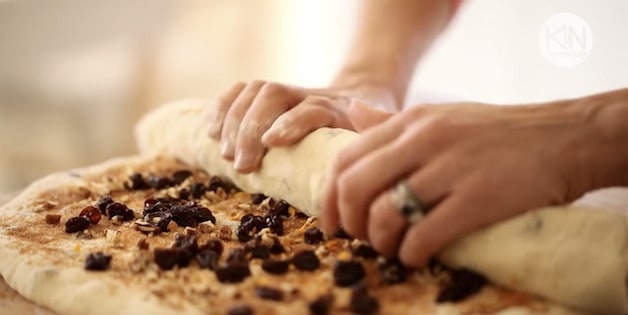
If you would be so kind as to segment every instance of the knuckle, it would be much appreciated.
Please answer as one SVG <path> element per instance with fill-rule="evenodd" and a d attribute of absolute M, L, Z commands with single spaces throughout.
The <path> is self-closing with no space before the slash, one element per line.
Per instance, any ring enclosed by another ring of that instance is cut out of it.
<path fill-rule="evenodd" d="M 286 88 L 282 85 L 278 83 L 270 82 L 266 82 L 262 87 L 260 91 L 260 94 L 271 97 L 275 97 L 279 95 L 285 94 L 286 90 Z"/>
<path fill-rule="evenodd" d="M 309 95 L 304 98 L 303 103 L 305 103 L 326 107 L 330 107 L 331 103 L 330 99 L 326 97 L 317 95 Z"/>

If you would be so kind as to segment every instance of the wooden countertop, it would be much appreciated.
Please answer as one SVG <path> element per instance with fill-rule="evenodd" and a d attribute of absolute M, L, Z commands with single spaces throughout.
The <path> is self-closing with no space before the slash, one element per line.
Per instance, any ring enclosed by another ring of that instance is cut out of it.
<path fill-rule="evenodd" d="M 0 314 L 24 314 L 47 315 L 55 315 L 55 313 L 44 307 L 39 306 L 32 302 L 25 299 L 7 285 L 0 276 Z M 628 188 L 613 188 L 589 194 L 577 201 L 577 204 L 601 207 L 618 211 L 628 214 Z M 0 206 L 6 203 L 13 198 L 16 194 L 10 194 L 6 195 L 0 195 Z"/>

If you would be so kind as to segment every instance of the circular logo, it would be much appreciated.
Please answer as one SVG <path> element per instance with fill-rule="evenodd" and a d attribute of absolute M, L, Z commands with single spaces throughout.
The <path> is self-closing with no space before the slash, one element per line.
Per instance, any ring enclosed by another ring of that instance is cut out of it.
<path fill-rule="evenodd" d="M 540 32 L 538 44 L 542 55 L 552 64 L 559 67 L 575 67 L 584 62 L 589 55 L 592 49 L 593 39 L 592 31 L 584 19 L 572 13 L 559 13 L 549 18 L 543 25 Z"/>

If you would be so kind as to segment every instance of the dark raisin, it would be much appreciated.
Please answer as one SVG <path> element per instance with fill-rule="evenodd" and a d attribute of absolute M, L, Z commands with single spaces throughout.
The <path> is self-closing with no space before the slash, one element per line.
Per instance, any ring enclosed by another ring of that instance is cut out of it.
<path fill-rule="evenodd" d="M 467 269 L 460 269 L 450 271 L 451 278 L 448 284 L 445 285 L 440 291 L 436 299 L 436 303 L 453 302 L 457 302 L 463 300 L 472 295 L 480 291 L 487 283 L 487 279 L 481 275 Z"/>
<path fill-rule="evenodd" d="M 304 232 L 304 239 L 305 243 L 310 244 L 317 244 L 323 241 L 324 240 L 324 236 L 322 231 L 316 227 L 312 227 L 310 228 Z"/>
<path fill-rule="evenodd" d="M 271 253 L 276 255 L 279 254 L 286 252 L 285 249 L 281 243 L 281 242 L 278 237 L 274 237 L 272 238 L 273 242 L 272 246 L 270 247 L 270 251 Z"/>
<path fill-rule="evenodd" d="M 271 231 L 277 235 L 283 235 L 284 233 L 283 221 L 284 221 L 283 217 L 279 215 L 266 215 L 265 217 L 265 221 L 267 226 Z"/>
<path fill-rule="evenodd" d="M 290 204 L 284 200 L 280 200 L 279 202 L 272 206 L 270 210 L 269 209 L 269 214 L 275 216 L 275 215 L 284 216 L 289 216 L 289 212 Z"/>
<path fill-rule="evenodd" d="M 350 308 L 353 313 L 364 315 L 375 314 L 379 309 L 379 302 L 375 298 L 370 295 L 364 286 L 360 285 L 352 290 L 350 301 Z"/>
<path fill-rule="evenodd" d="M 249 305 L 241 304 L 242 305 L 238 305 L 230 307 L 227 312 L 227 315 L 252 315 L 254 314 L 253 310 Z"/>
<path fill-rule="evenodd" d="M 179 252 L 177 249 L 167 248 L 155 248 L 154 253 L 154 261 L 161 269 L 168 270 L 172 269 L 178 263 L 180 258 Z"/>
<path fill-rule="evenodd" d="M 185 180 L 193 175 L 191 171 L 187 170 L 177 170 L 179 171 L 175 171 L 172 175 L 172 180 L 175 185 L 179 185 L 183 183 Z"/>
<path fill-rule="evenodd" d="M 236 234 L 239 241 L 244 243 L 250 241 L 252 238 L 252 228 L 247 227 L 240 225 L 236 230 Z"/>
<path fill-rule="evenodd" d="M 292 257 L 292 262 L 297 269 L 307 271 L 312 271 L 318 269 L 320 265 L 320 261 L 313 250 L 304 250 L 299 252 Z"/>
<path fill-rule="evenodd" d="M 261 204 L 267 197 L 267 196 L 261 193 L 255 193 L 251 195 L 251 202 L 252 204 L 257 205 Z"/>
<path fill-rule="evenodd" d="M 158 219 L 156 226 L 157 225 L 161 231 L 169 231 L 168 226 L 172 220 L 173 218 L 172 214 L 171 214 L 167 212 L 160 212 L 158 216 L 152 216 L 155 217 L 159 217 L 159 221 Z"/>
<path fill-rule="evenodd" d="M 202 250 L 211 250 L 216 252 L 221 255 L 224 250 L 224 246 L 222 242 L 220 240 L 216 239 L 211 239 L 213 240 L 208 240 L 206 243 L 199 247 L 199 251 Z"/>
<path fill-rule="evenodd" d="M 358 261 L 337 261 L 334 266 L 333 273 L 335 284 L 340 287 L 348 287 L 358 283 L 365 277 L 365 271 L 363 265 Z"/>
<path fill-rule="evenodd" d="M 158 190 L 167 188 L 173 185 L 174 184 L 172 180 L 171 179 L 167 177 L 153 176 L 149 176 L 146 180 L 147 185 L 151 188 L 158 189 Z"/>
<path fill-rule="evenodd" d="M 91 224 L 98 224 L 102 216 L 100 212 L 96 207 L 92 206 L 86 206 L 79 214 L 79 216 L 81 216 L 85 217 L 90 220 Z"/>
<path fill-rule="evenodd" d="M 210 209 L 207 208 L 197 204 L 190 204 L 192 205 L 188 205 L 192 215 L 196 221 L 200 223 L 208 221 L 212 222 L 212 224 L 216 224 L 216 219 Z"/>
<path fill-rule="evenodd" d="M 86 270 L 97 271 L 103 271 L 109 268 L 112 257 L 111 255 L 107 255 L 101 252 L 94 253 L 90 253 L 86 258 L 84 266 Z"/>
<path fill-rule="evenodd" d="M 179 226 L 184 227 L 195 227 L 198 225 L 198 221 L 195 219 L 193 211 L 187 204 L 175 204 L 170 207 L 170 212 L 172 215 L 173 219 Z"/>
<path fill-rule="evenodd" d="M 192 253 L 196 253 L 199 249 L 197 239 L 195 235 L 189 235 L 177 234 L 175 237 L 175 241 L 173 245 L 173 248 L 175 248 L 192 252 Z"/>
<path fill-rule="evenodd" d="M 430 273 L 431 274 L 435 276 L 450 269 L 441 263 L 436 259 L 435 258 L 431 258 L 428 262 L 428 263 L 427 267 Z"/>
<path fill-rule="evenodd" d="M 329 314 L 331 307 L 332 301 L 332 297 L 328 295 L 322 295 L 317 298 L 308 304 L 308 308 L 310 312 L 311 315 L 325 315 Z"/>
<path fill-rule="evenodd" d="M 352 251 L 353 256 L 357 257 L 361 257 L 367 259 L 371 259 L 376 258 L 380 255 L 373 248 L 373 247 L 367 244 L 359 244 L 359 245 L 353 248 Z"/>
<path fill-rule="evenodd" d="M 258 231 L 259 232 L 260 231 L 267 226 L 265 219 L 263 217 L 251 214 L 246 214 L 240 218 L 240 226 L 243 226 L 252 230 L 254 229 Z"/>
<path fill-rule="evenodd" d="M 289 268 L 289 262 L 285 260 L 278 260 L 270 258 L 264 260 L 261 265 L 262 269 L 269 273 L 274 274 L 283 274 L 287 272 Z"/>
<path fill-rule="evenodd" d="M 227 192 L 229 192 L 230 188 L 231 188 L 229 184 L 222 179 L 221 177 L 217 176 L 212 176 L 210 179 L 208 187 L 207 187 L 209 191 L 211 191 L 215 192 L 220 188 L 221 188 Z"/>
<path fill-rule="evenodd" d="M 242 248 L 232 248 L 227 257 L 226 262 L 230 264 L 243 263 L 247 263 L 247 255 L 246 251 Z"/>
<path fill-rule="evenodd" d="M 179 190 L 178 194 L 178 198 L 182 200 L 188 200 L 190 196 L 190 192 L 189 189 L 185 188 L 183 188 Z"/>
<path fill-rule="evenodd" d="M 193 198 L 198 199 L 202 197 L 205 193 L 207 190 L 206 186 L 204 184 L 200 183 L 195 183 L 191 185 L 190 189 L 190 193 Z"/>
<path fill-rule="evenodd" d="M 77 217 L 74 217 L 67 220 L 65 224 L 65 232 L 68 233 L 73 233 L 85 230 L 89 227 L 91 223 L 88 218 L 81 216 Z"/>
<path fill-rule="evenodd" d="M 346 232 L 340 225 L 336 231 L 335 231 L 334 235 L 336 238 L 345 239 L 353 239 L 353 237 Z"/>
<path fill-rule="evenodd" d="M 134 212 L 125 205 L 121 203 L 117 202 L 113 202 L 106 207 L 106 213 L 109 218 L 110 219 L 114 217 L 114 216 L 118 216 L 122 217 L 123 221 L 130 221 L 136 218 Z"/>
<path fill-rule="evenodd" d="M 249 267 L 247 263 L 228 263 L 219 266 L 215 269 L 215 273 L 219 281 L 225 283 L 235 283 L 243 281 L 246 278 L 251 275 Z"/>
<path fill-rule="evenodd" d="M 142 175 L 138 173 L 135 173 L 131 175 L 130 174 L 129 179 L 131 183 L 129 188 L 133 190 L 144 190 L 150 188 L 148 184 Z"/>
<path fill-rule="evenodd" d="M 96 206 L 103 215 L 106 215 L 106 208 L 109 204 L 113 203 L 112 197 L 109 195 L 104 195 L 97 201 Z"/>
<path fill-rule="evenodd" d="M 380 282 L 390 285 L 406 282 L 408 275 L 408 271 L 406 267 L 396 258 L 392 258 L 385 261 L 378 266 L 380 277 Z"/>
<path fill-rule="evenodd" d="M 251 255 L 252 260 L 254 258 L 265 259 L 270 257 L 270 251 L 268 247 L 264 246 L 259 242 L 255 240 L 251 240 L 245 245 L 245 249 L 248 253 L 252 254 Z"/>
<path fill-rule="evenodd" d="M 214 270 L 218 264 L 218 261 L 220 257 L 220 253 L 214 250 L 207 248 L 202 247 L 195 256 L 196 260 L 201 268 L 206 268 L 212 270 Z"/>
<path fill-rule="evenodd" d="M 256 295 L 261 298 L 264 299 L 268 300 L 279 301 L 283 300 L 283 295 L 284 297 L 283 291 L 273 288 L 265 286 L 257 286 L 255 289 Z"/>

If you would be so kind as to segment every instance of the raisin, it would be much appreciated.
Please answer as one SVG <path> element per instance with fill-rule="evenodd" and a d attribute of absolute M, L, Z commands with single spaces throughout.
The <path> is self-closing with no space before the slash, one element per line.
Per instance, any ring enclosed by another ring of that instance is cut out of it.
<path fill-rule="evenodd" d="M 143 250 L 149 250 L 150 245 L 146 239 L 147 238 L 141 238 L 137 243 L 137 245 L 138 249 Z"/>
<path fill-rule="evenodd" d="M 114 217 L 114 216 L 118 216 L 122 217 L 123 221 L 130 221 L 136 218 L 134 212 L 125 205 L 121 203 L 118 202 L 114 202 L 107 205 L 106 209 L 106 213 L 109 218 L 110 219 Z"/>
<path fill-rule="evenodd" d="M 246 278 L 251 275 L 249 267 L 247 263 L 228 263 L 217 267 L 215 270 L 215 273 L 219 281 L 225 283 L 235 283 L 243 281 Z"/>
<path fill-rule="evenodd" d="M 310 244 L 316 244 L 321 242 L 324 240 L 324 236 L 322 231 L 316 227 L 312 227 L 310 228 L 304 232 L 304 239 L 305 243 Z"/>
<path fill-rule="evenodd" d="M 104 195 L 97 201 L 96 206 L 103 215 L 106 215 L 106 208 L 109 204 L 113 203 L 112 197 L 109 195 Z"/>
<path fill-rule="evenodd" d="M 322 295 L 317 298 L 308 304 L 308 308 L 310 312 L 311 315 L 325 315 L 329 314 L 331 308 L 332 300 L 331 296 L 327 295 Z"/>
<path fill-rule="evenodd" d="M 144 190 L 150 188 L 150 187 L 142 175 L 138 173 L 135 173 L 131 175 L 130 174 L 129 179 L 131 183 L 129 188 L 132 190 Z"/>
<path fill-rule="evenodd" d="M 67 220 L 65 224 L 65 232 L 68 233 L 73 233 L 85 230 L 89 227 L 91 223 L 88 218 L 81 216 L 77 217 L 74 217 Z"/>
<path fill-rule="evenodd" d="M 236 230 L 236 234 L 239 241 L 242 242 L 247 242 L 251 240 L 252 239 L 252 235 L 251 234 L 252 230 L 253 229 L 242 226 L 239 226 Z"/>
<path fill-rule="evenodd" d="M 365 277 L 365 271 L 363 265 L 358 261 L 337 261 L 334 266 L 333 271 L 334 280 L 336 285 L 340 287 L 348 287 L 358 283 Z"/>
<path fill-rule="evenodd" d="M 172 180 L 171 179 L 167 177 L 153 176 L 149 176 L 146 180 L 147 185 L 151 188 L 158 189 L 158 190 L 167 188 L 173 185 L 174 184 Z"/>
<path fill-rule="evenodd" d="M 408 275 L 408 270 L 397 258 L 387 259 L 387 260 L 379 265 L 378 267 L 380 275 L 380 282 L 390 285 L 406 282 Z"/>
<path fill-rule="evenodd" d="M 94 253 L 90 253 L 86 258 L 84 266 L 86 270 L 97 271 L 103 271 L 109 268 L 112 257 L 111 255 L 107 255 L 101 252 Z"/>
<path fill-rule="evenodd" d="M 220 177 L 218 176 L 212 176 L 210 179 L 209 184 L 207 188 L 210 191 L 216 192 L 219 188 L 221 188 L 227 192 L 230 190 L 231 186 Z"/>
<path fill-rule="evenodd" d="M 177 170 L 179 171 L 175 171 L 172 175 L 172 180 L 175 185 L 179 185 L 183 183 L 185 180 L 193 175 L 191 171 L 187 170 Z"/>
<path fill-rule="evenodd" d="M 173 268 L 179 261 L 179 252 L 177 249 L 165 248 L 155 248 L 154 253 L 154 261 L 161 269 L 165 270 L 169 270 Z"/>
<path fill-rule="evenodd" d="M 284 200 L 280 200 L 279 202 L 272 206 L 270 210 L 269 209 L 269 214 L 272 216 L 289 216 L 289 212 L 290 204 Z"/>
<path fill-rule="evenodd" d="M 159 221 L 158 219 L 156 226 L 157 225 L 161 231 L 169 231 L 168 226 L 172 220 L 173 218 L 172 214 L 165 212 L 161 212 L 160 215 L 151 217 L 159 217 Z"/>
<path fill-rule="evenodd" d="M 262 269 L 269 273 L 274 274 L 283 274 L 287 272 L 289 268 L 289 262 L 285 260 L 278 260 L 269 258 L 264 260 L 261 265 Z"/>
<path fill-rule="evenodd" d="M 267 226 L 265 219 L 263 217 L 251 214 L 246 214 L 240 218 L 240 226 L 242 226 L 248 228 L 252 230 L 254 229 L 258 231 L 260 231 Z"/>
<path fill-rule="evenodd" d="M 352 251 L 353 256 L 357 257 L 361 257 L 367 259 L 371 259 L 379 257 L 379 253 L 373 249 L 373 247 L 367 244 L 359 244 L 359 245 L 353 248 Z"/>
<path fill-rule="evenodd" d="M 192 215 L 197 222 L 199 223 L 209 221 L 213 223 L 211 224 L 216 224 L 216 219 L 210 209 L 207 208 L 197 204 L 190 204 L 192 205 L 188 205 Z"/>
<path fill-rule="evenodd" d="M 173 219 L 179 226 L 184 227 L 197 227 L 198 223 L 189 207 L 185 205 L 177 204 L 179 205 L 174 205 L 170 208 L 170 212 L 172 215 Z"/>
<path fill-rule="evenodd" d="M 59 224 L 61 219 L 61 215 L 55 214 L 47 214 L 45 217 L 45 221 L 47 224 L 54 225 Z"/>
<path fill-rule="evenodd" d="M 190 192 L 189 189 L 185 188 L 182 188 L 178 193 L 178 198 L 184 200 L 188 200 L 190 196 Z"/>
<path fill-rule="evenodd" d="M 487 282 L 486 278 L 474 272 L 467 269 L 460 269 L 458 270 L 452 270 L 450 282 L 443 287 L 438 294 L 436 300 L 437 303 L 452 302 L 457 302 L 463 300 L 472 295 L 480 291 L 485 286 Z"/>
<path fill-rule="evenodd" d="M 224 250 L 224 246 L 222 242 L 220 240 L 216 239 L 211 239 L 213 240 L 208 240 L 206 243 L 199 247 L 199 251 L 202 250 L 211 250 L 216 252 L 221 255 Z"/>
<path fill-rule="evenodd" d="M 255 240 L 250 240 L 245 246 L 245 250 L 249 253 L 251 254 L 251 258 L 256 258 L 265 259 L 270 257 L 270 251 L 268 247 L 262 245 L 262 244 Z"/>
<path fill-rule="evenodd" d="M 201 268 L 206 268 L 212 270 L 214 270 L 218 264 L 218 261 L 220 257 L 220 253 L 216 251 L 209 248 L 201 248 L 195 256 L 196 260 Z"/>
<path fill-rule="evenodd" d="M 261 204 L 267 197 L 267 196 L 261 193 L 255 193 L 251 195 L 251 202 L 252 204 L 257 205 Z"/>
<path fill-rule="evenodd" d="M 375 298 L 370 295 L 364 286 L 358 286 L 352 290 L 350 301 L 350 307 L 351 311 L 357 314 L 366 315 L 372 314 L 376 313 L 379 309 L 379 302 Z"/>
<path fill-rule="evenodd" d="M 173 245 L 173 248 L 184 250 L 195 254 L 198 250 L 199 249 L 197 239 L 195 235 L 189 235 L 191 236 L 181 234 L 177 234 L 175 237 L 175 241 Z"/>
<path fill-rule="evenodd" d="M 190 189 L 190 193 L 193 198 L 198 199 L 202 197 L 205 193 L 207 190 L 207 189 L 204 184 L 200 183 L 195 183 L 191 185 Z"/>
<path fill-rule="evenodd" d="M 279 301 L 283 300 L 284 295 L 282 291 L 277 289 L 265 286 L 259 286 L 255 287 L 255 292 L 257 296 L 263 299 L 275 301 Z"/>
<path fill-rule="evenodd" d="M 292 261 L 293 264 L 297 269 L 305 271 L 312 271 L 318 269 L 320 265 L 320 261 L 313 250 L 303 250 L 293 256 Z"/>
<path fill-rule="evenodd" d="M 335 231 L 334 235 L 336 238 L 345 239 L 353 239 L 353 237 L 346 232 L 340 225 L 336 231 Z"/>
<path fill-rule="evenodd" d="M 242 248 L 233 248 L 229 253 L 227 257 L 226 262 L 229 264 L 243 263 L 247 263 L 247 255 L 246 251 Z"/>
<path fill-rule="evenodd" d="M 253 310 L 250 306 L 245 304 L 241 304 L 241 305 L 232 306 L 232 307 L 228 309 L 227 314 L 228 315 L 252 315 L 254 314 Z"/>
<path fill-rule="evenodd" d="M 286 251 L 278 237 L 274 237 L 272 238 L 273 242 L 272 246 L 270 248 L 270 252 L 273 254 L 280 254 L 286 252 Z"/>
<path fill-rule="evenodd" d="M 101 214 L 99 210 L 96 207 L 92 206 L 86 206 L 79 214 L 79 216 L 85 217 L 89 220 L 90 220 L 91 224 L 98 224 L 101 218 Z"/>
<path fill-rule="evenodd" d="M 271 231 L 277 235 L 283 235 L 284 233 L 283 221 L 283 217 L 279 215 L 266 215 L 265 217 L 265 221 L 267 226 Z"/>

